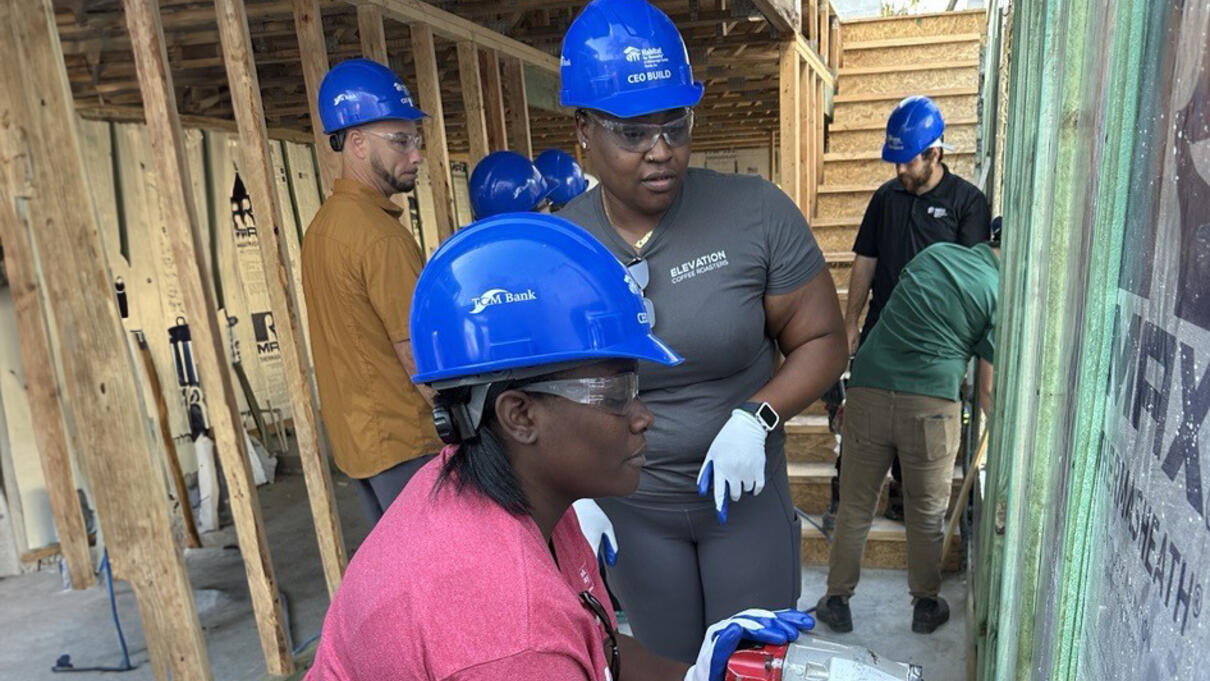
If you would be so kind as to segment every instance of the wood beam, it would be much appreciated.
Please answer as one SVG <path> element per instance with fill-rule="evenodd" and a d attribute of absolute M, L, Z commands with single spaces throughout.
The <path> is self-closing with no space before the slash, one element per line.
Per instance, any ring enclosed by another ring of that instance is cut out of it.
<path fill-rule="evenodd" d="M 815 185 L 813 171 L 815 164 L 814 136 L 810 134 L 813 129 L 813 84 L 815 76 L 812 70 L 799 63 L 799 85 L 797 94 L 799 107 L 798 118 L 800 127 L 799 146 L 799 208 L 808 222 L 812 216 L 812 195 Z"/>
<path fill-rule="evenodd" d="M 318 108 L 318 95 L 320 84 L 330 68 L 318 0 L 292 0 L 292 4 L 307 97 L 310 108 L 311 125 L 315 139 L 314 148 L 319 161 L 321 184 L 325 194 L 330 192 L 334 181 L 340 174 L 340 158 L 332 149 L 324 132 Z"/>
<path fill-rule="evenodd" d="M 197 218 L 183 131 L 178 115 L 157 0 L 124 0 L 127 22 L 134 47 L 134 55 L 158 177 L 158 192 L 192 336 L 194 355 L 207 395 L 208 414 L 229 492 L 229 499 L 268 673 L 287 676 L 295 669 L 256 488 L 252 475 L 247 444 L 231 372 L 225 364 L 224 333 L 226 319 L 220 324 L 212 274 L 199 265 L 207 261 L 208 229 Z"/>
<path fill-rule="evenodd" d="M 215 0 L 230 90 L 244 158 L 243 178 L 250 194 L 258 226 L 258 241 L 272 310 L 279 326 L 287 331 L 279 339 L 295 431 L 329 595 L 333 595 L 338 587 L 347 561 L 345 544 L 334 500 L 327 453 L 323 450 L 317 422 L 318 416 L 304 362 L 306 356 L 298 306 L 300 292 L 292 290 L 293 277 L 286 242 L 278 237 L 284 218 L 273 183 L 273 172 L 263 106 L 243 0 Z"/>
<path fill-rule="evenodd" d="M 799 56 L 792 42 L 785 42 L 781 49 L 779 77 L 780 107 L 779 117 L 780 139 L 780 184 L 783 191 L 793 200 L 801 206 L 799 193 L 800 189 L 800 128 L 801 122 L 799 112 Z"/>
<path fill-rule="evenodd" d="M 836 85 L 836 73 L 834 67 L 830 68 L 828 65 L 824 64 L 820 56 L 810 44 L 799 35 L 795 36 L 795 44 L 801 58 L 807 62 L 807 66 L 816 72 L 824 82 L 833 87 Z"/>
<path fill-rule="evenodd" d="M 802 25 L 802 0 L 753 0 L 753 3 L 770 24 L 782 33 L 793 34 L 800 32 Z"/>
<path fill-rule="evenodd" d="M 461 41 L 456 45 L 462 98 L 464 106 L 466 126 L 469 144 L 470 167 L 474 167 L 490 151 L 488 138 L 484 97 L 480 76 L 478 50 L 473 42 Z"/>
<path fill-rule="evenodd" d="M 504 58 L 504 93 L 507 103 L 508 127 L 508 138 L 512 149 L 528 158 L 533 158 L 533 151 L 523 64 L 516 58 Z"/>
<path fill-rule="evenodd" d="M 490 150 L 504 150 L 508 148 L 504 100 L 499 59 L 495 50 L 487 49 L 480 49 L 480 74 L 482 78 L 486 125 Z"/>
<path fill-rule="evenodd" d="M 53 266 L 42 267 L 47 305 L 64 345 L 62 356 L 64 398 L 72 404 L 75 430 L 82 444 L 77 453 L 91 480 L 101 526 L 115 571 L 131 582 L 157 670 L 179 681 L 209 681 L 213 678 L 183 557 L 173 538 L 162 473 L 154 464 L 133 361 L 116 307 L 95 212 L 80 209 L 91 205 L 74 107 L 50 0 L 0 0 L 0 93 L 0 121 L 0 176 L 12 179 L 0 184 L 0 220 L 12 221 L 33 238 L 32 252 L 53 255 Z"/>
<path fill-rule="evenodd" d="M 357 7 L 359 38 L 363 56 L 386 66 L 390 66 L 382 14 L 380 8 L 370 5 L 362 5 Z"/>
<path fill-rule="evenodd" d="M 423 121 L 423 131 L 425 139 L 425 153 L 434 205 L 438 238 L 442 241 L 451 236 L 457 227 L 453 204 L 452 183 L 445 123 L 435 51 L 433 30 L 426 24 L 411 25 L 412 50 L 417 72 L 417 94 L 420 106 L 428 115 Z"/>
<path fill-rule="evenodd" d="M 0 205 L 0 242 L 3 246 L 5 267 L 12 297 L 31 420 L 61 553 L 66 562 L 73 590 L 85 589 L 96 584 L 90 548 L 71 464 L 69 443 L 47 323 L 48 313 L 42 298 L 42 287 L 33 264 L 36 258 L 26 223 L 17 211 L 17 205 L 10 193 Z M 6 192 L 6 186 L 17 187 L 25 181 L 24 177 L 0 178 L 0 192 Z M 6 97 L 14 97 L 15 93 L 6 91 Z"/>
<path fill-rule="evenodd" d="M 437 7 L 421 0 L 350 0 L 358 5 L 367 4 L 379 7 L 385 15 L 413 26 L 420 24 L 428 27 L 435 34 L 454 41 L 470 41 L 484 47 L 494 49 L 500 54 L 515 58 L 552 73 L 559 74 L 559 63 L 558 58 Z"/>

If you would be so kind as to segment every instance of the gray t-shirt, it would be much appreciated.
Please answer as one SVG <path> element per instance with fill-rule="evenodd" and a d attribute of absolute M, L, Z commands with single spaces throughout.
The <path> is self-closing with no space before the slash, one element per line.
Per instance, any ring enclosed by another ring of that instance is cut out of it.
<path fill-rule="evenodd" d="M 640 395 L 656 418 L 647 435 L 647 460 L 638 490 L 631 499 L 683 503 L 703 503 L 696 493 L 696 477 L 712 441 L 735 409 L 764 386 L 772 376 L 778 355 L 775 343 L 765 332 L 764 296 L 791 293 L 824 269 L 825 260 L 800 210 L 778 187 L 757 176 L 722 174 L 711 170 L 691 168 L 677 199 L 659 222 L 640 254 L 617 234 L 604 214 L 599 186 L 572 201 L 557 214 L 592 232 L 626 265 L 640 255 L 647 261 L 650 279 L 644 294 L 654 303 L 654 332 L 686 359 L 679 367 L 663 367 L 643 362 L 640 368 Z M 784 432 L 780 427 L 767 438 L 767 477 L 784 467 Z"/>

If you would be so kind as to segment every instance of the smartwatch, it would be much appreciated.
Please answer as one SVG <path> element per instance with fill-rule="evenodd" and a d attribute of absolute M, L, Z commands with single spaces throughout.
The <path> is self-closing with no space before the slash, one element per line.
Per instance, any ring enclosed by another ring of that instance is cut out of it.
<path fill-rule="evenodd" d="M 745 402 L 738 408 L 754 415 L 767 432 L 771 432 L 777 427 L 780 422 L 780 416 L 772 406 L 767 402 L 758 403 L 754 402 Z"/>

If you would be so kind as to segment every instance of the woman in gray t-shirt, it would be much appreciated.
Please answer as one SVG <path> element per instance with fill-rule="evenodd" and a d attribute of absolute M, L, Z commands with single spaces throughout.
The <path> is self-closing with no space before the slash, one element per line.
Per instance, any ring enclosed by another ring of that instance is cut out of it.
<path fill-rule="evenodd" d="M 559 214 L 591 231 L 624 263 L 643 291 L 654 328 L 687 361 L 679 367 L 640 367 L 641 396 L 655 416 L 638 492 L 628 498 L 598 500 L 615 529 L 620 555 L 608 575 L 637 637 L 657 653 L 691 662 L 707 624 L 741 607 L 793 608 L 800 593 L 800 530 L 788 484 L 781 421 L 803 410 L 840 376 L 847 360 L 845 333 L 835 289 L 821 253 L 797 205 L 765 179 L 688 168 L 693 111 L 704 90 L 693 78 L 683 41 L 668 17 L 643 0 L 594 0 L 568 29 L 562 51 L 562 104 L 576 109 L 577 136 L 601 184 L 569 203 Z"/>

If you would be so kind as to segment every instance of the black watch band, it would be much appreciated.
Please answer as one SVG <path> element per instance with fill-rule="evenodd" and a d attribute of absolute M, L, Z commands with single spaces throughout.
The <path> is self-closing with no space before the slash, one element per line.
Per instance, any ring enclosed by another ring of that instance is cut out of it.
<path fill-rule="evenodd" d="M 766 431 L 773 431 L 780 422 L 780 416 L 772 406 L 767 402 L 758 403 L 756 402 L 743 402 L 739 408 L 752 414 L 757 417 Z"/>

